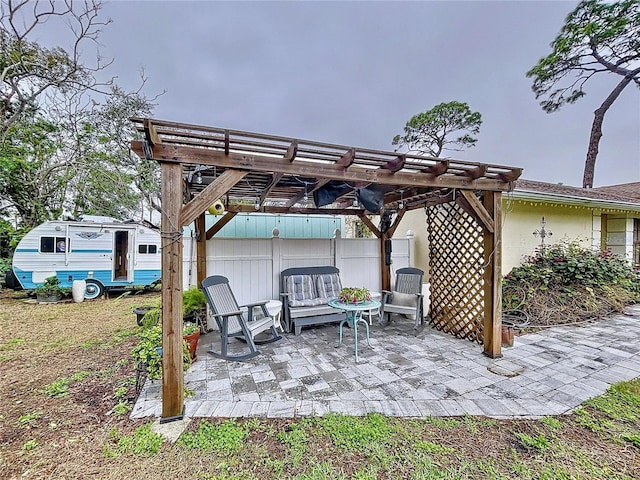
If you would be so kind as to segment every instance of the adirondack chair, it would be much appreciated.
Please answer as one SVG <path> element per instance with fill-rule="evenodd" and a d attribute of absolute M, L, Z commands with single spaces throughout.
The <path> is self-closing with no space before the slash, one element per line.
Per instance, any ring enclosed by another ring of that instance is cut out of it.
<path fill-rule="evenodd" d="M 205 278 L 202 282 L 202 289 L 207 299 L 211 312 L 217 323 L 221 337 L 221 352 L 207 351 L 211 355 L 228 360 L 243 361 L 254 357 L 262 353 L 256 348 L 256 344 L 272 343 L 281 339 L 274 325 L 274 321 L 266 308 L 267 300 L 243 306 L 239 306 L 229 284 L 229 280 L 223 276 L 215 275 Z M 228 344 L 231 338 L 238 338 L 246 342 L 250 353 L 238 355 L 229 355 L 228 350 Z M 255 340 L 256 335 L 271 329 L 271 336 L 264 340 L 259 341 Z M 254 319 L 254 307 L 261 307 L 264 318 Z M 242 311 L 241 307 L 246 307 L 247 311 Z"/>
<path fill-rule="evenodd" d="M 387 318 L 385 322 L 389 322 L 391 318 L 391 313 L 397 313 L 416 318 L 415 321 L 414 329 L 418 329 L 423 321 L 423 309 L 422 281 L 424 274 L 422 270 L 415 268 L 408 267 L 399 269 L 396 271 L 396 282 L 393 291 L 383 291 L 380 312 L 380 319 L 382 324 L 386 313 Z"/>

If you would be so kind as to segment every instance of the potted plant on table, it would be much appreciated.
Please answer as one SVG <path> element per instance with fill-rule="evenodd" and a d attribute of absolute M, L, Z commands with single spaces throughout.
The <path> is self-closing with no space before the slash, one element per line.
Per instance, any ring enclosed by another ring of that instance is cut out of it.
<path fill-rule="evenodd" d="M 367 302 L 371 301 L 371 296 L 370 291 L 366 288 L 349 287 L 345 287 L 339 292 L 338 300 L 343 303 L 349 303 L 354 304 Z"/>
<path fill-rule="evenodd" d="M 63 288 L 60 286 L 58 276 L 51 276 L 46 278 L 42 285 L 35 288 L 36 298 L 38 302 L 43 303 L 56 302 L 60 300 L 69 289 Z"/>

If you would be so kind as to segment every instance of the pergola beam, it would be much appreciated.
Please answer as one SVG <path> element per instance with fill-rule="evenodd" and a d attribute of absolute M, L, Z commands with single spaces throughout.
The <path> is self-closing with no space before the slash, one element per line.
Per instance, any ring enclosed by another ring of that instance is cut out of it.
<path fill-rule="evenodd" d="M 269 184 L 260 195 L 260 204 L 261 204 L 265 201 L 269 194 L 282 178 L 284 174 L 280 173 L 274 173 L 270 183 Z"/>
<path fill-rule="evenodd" d="M 496 179 L 480 178 L 473 180 L 465 176 L 453 175 L 434 177 L 430 174 L 400 171 L 394 172 L 381 168 L 364 168 L 353 165 L 348 169 L 330 162 L 323 163 L 298 160 L 292 163 L 278 158 L 256 154 L 252 155 L 231 152 L 227 155 L 221 151 L 184 146 L 160 144 L 152 146 L 152 158 L 159 161 L 196 165 L 204 165 L 258 172 L 281 173 L 291 175 L 356 182 L 366 182 L 382 185 L 413 186 L 437 188 L 459 188 L 475 190 L 506 191 L 509 187 L 508 183 Z M 143 141 L 132 141 L 132 148 L 139 156 L 144 156 Z"/>
<path fill-rule="evenodd" d="M 487 211 L 483 205 L 473 192 L 464 190 L 461 190 L 461 193 L 468 203 L 471 208 L 472 208 L 476 218 L 483 227 L 483 228 L 491 233 L 495 232 L 495 227 L 494 222 L 490 215 Z"/>
<path fill-rule="evenodd" d="M 236 213 L 227 211 L 223 217 L 219 220 L 210 228 L 206 232 L 206 240 L 210 240 L 212 238 L 228 223 L 236 216 Z"/>
<path fill-rule="evenodd" d="M 186 226 L 192 222 L 203 212 L 218 199 L 224 195 L 228 190 L 250 172 L 237 170 L 226 170 L 210 184 L 198 195 L 182 208 L 180 216 L 180 226 Z"/>

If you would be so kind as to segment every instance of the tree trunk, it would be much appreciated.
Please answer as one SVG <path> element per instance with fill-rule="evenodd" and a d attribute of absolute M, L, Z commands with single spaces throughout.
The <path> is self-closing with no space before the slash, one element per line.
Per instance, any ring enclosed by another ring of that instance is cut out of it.
<path fill-rule="evenodd" d="M 592 188 L 593 186 L 596 159 L 599 149 L 599 142 L 602 136 L 602 126 L 605 114 L 623 90 L 633 79 L 633 75 L 627 75 L 622 80 L 609 95 L 598 109 L 594 111 L 594 116 L 586 158 L 583 179 L 583 188 Z"/>

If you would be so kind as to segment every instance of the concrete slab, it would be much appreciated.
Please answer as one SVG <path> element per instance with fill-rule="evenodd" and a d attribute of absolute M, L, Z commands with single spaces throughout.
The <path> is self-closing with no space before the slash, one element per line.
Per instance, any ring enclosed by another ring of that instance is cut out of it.
<path fill-rule="evenodd" d="M 185 430 L 192 419 L 188 417 L 183 417 L 185 418 L 164 423 L 161 423 L 161 419 L 157 419 L 151 426 L 151 431 L 158 434 L 162 435 L 165 439 L 171 443 L 174 443 Z"/>

